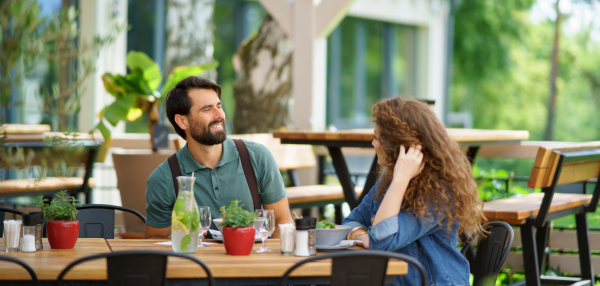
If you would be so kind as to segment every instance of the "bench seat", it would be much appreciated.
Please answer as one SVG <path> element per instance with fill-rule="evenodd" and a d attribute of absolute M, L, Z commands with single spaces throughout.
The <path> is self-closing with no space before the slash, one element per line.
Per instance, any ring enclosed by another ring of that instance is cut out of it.
<path fill-rule="evenodd" d="M 517 225 L 525 224 L 526 219 L 537 216 L 545 193 L 531 193 L 520 197 L 514 197 L 497 200 L 484 203 L 483 211 L 486 218 L 490 221 L 504 221 L 510 224 Z M 549 214 L 564 210 L 586 205 L 591 203 L 592 195 L 587 195 L 563 193 L 554 193 L 550 207 Z"/>
<path fill-rule="evenodd" d="M 341 186 L 329 185 L 306 185 L 308 186 L 288 187 L 286 188 L 288 200 L 291 208 L 302 208 L 302 205 L 317 206 L 323 206 L 327 204 L 339 204 L 346 201 Z M 362 187 L 356 186 L 355 191 L 359 197 L 362 192 Z"/>

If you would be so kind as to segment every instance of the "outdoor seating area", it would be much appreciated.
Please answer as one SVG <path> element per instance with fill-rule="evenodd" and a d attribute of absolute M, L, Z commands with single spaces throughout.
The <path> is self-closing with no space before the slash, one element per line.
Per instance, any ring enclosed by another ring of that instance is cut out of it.
<path fill-rule="evenodd" d="M 0 281 L 0 285 L 254 285 L 368 286 L 443 285 L 500 286 L 600 286 L 600 120 L 600 0 L 461 0 L 439 1 L 383 0 L 0 0 Z"/>

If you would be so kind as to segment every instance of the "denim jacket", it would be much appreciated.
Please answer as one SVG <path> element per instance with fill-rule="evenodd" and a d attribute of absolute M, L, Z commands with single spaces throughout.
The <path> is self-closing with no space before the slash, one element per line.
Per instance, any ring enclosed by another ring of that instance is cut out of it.
<path fill-rule="evenodd" d="M 360 226 L 365 227 L 368 231 L 370 249 L 377 250 L 391 251 L 411 256 L 417 259 L 424 267 L 430 285 L 469 285 L 469 264 L 457 248 L 457 231 L 458 223 L 452 226 L 450 233 L 438 225 L 438 219 L 435 213 L 425 219 L 411 215 L 402 210 L 398 215 L 385 219 L 373 227 L 372 222 L 382 200 L 374 200 L 379 181 L 364 198 L 360 205 L 349 214 L 342 223 L 353 228 Z M 408 275 L 397 276 L 395 285 L 411 286 L 421 284 L 420 274 L 413 266 L 409 265 Z"/>

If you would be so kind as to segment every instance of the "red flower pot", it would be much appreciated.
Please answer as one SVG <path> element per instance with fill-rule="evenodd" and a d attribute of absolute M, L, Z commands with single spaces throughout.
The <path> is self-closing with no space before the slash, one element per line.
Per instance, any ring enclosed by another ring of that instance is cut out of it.
<path fill-rule="evenodd" d="M 224 245 L 227 253 L 231 255 L 249 255 L 252 250 L 254 244 L 255 238 L 255 227 L 239 227 L 235 228 L 231 227 L 223 227 L 223 235 Z"/>
<path fill-rule="evenodd" d="M 49 243 L 52 249 L 73 249 L 76 243 L 79 233 L 79 221 L 63 222 L 47 221 L 47 235 Z"/>

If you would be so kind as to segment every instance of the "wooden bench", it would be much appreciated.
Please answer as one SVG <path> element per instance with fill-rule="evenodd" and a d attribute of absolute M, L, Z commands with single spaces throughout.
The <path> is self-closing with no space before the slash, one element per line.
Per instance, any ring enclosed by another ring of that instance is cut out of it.
<path fill-rule="evenodd" d="M 341 186 L 329 185 L 311 185 L 301 186 L 295 172 L 296 170 L 304 168 L 311 168 L 316 166 L 316 162 L 312 147 L 307 145 L 281 144 L 279 138 L 273 138 L 272 134 L 235 134 L 227 136 L 236 139 L 242 139 L 262 144 L 266 146 L 273 155 L 280 171 L 287 172 L 291 186 L 286 187 L 290 208 L 302 208 L 304 217 L 308 215 L 311 207 L 322 207 L 328 204 L 334 204 L 336 207 L 336 221 L 341 224 L 341 204 L 346 201 Z M 178 149 L 184 146 L 186 142 L 180 137 L 175 144 L 176 148 Z M 362 193 L 362 188 L 356 187 L 357 196 Z"/>
<path fill-rule="evenodd" d="M 585 190 L 585 182 L 591 179 L 598 178 L 600 173 L 600 142 L 570 143 L 564 143 L 557 144 L 549 144 L 538 149 L 528 184 L 529 188 L 541 188 L 543 193 L 533 193 L 516 198 L 508 198 L 484 203 L 484 213 L 489 221 L 504 221 L 520 227 L 526 280 L 527 285 L 554 284 L 558 281 L 562 284 L 571 283 L 583 283 L 587 281 L 594 285 L 588 229 L 586 213 L 595 212 L 600 198 L 600 184 L 596 184 L 593 195 L 586 195 Z M 548 244 L 550 229 L 550 220 L 575 214 L 579 251 L 580 269 L 582 278 L 554 278 L 540 275 L 546 257 L 545 250 Z M 570 193 L 556 193 L 557 186 L 581 182 L 582 187 L 580 194 Z"/>

